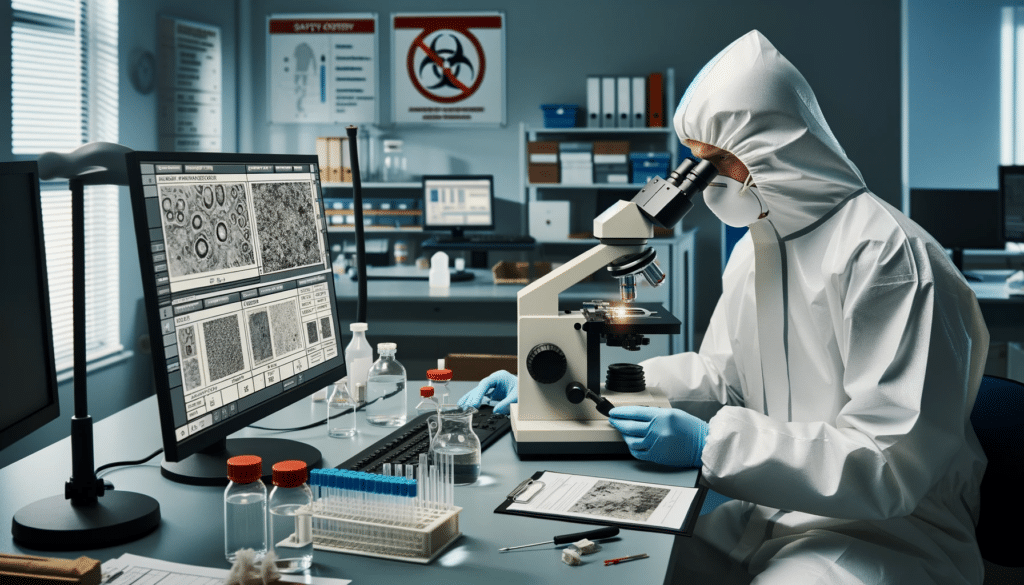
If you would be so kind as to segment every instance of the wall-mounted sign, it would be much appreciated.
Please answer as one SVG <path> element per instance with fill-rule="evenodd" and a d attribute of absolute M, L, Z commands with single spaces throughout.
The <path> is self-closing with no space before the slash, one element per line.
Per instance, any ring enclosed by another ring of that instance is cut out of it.
<path fill-rule="evenodd" d="M 377 65 L 377 18 L 375 14 L 347 14 L 315 15 L 294 14 L 268 16 L 267 37 L 268 120 L 273 123 L 377 123 Z"/>
<path fill-rule="evenodd" d="M 159 50 L 158 139 L 159 150 L 187 152 L 220 152 L 222 148 L 222 56 L 220 27 L 168 17 L 161 17 L 159 21 Z"/>
<path fill-rule="evenodd" d="M 446 14 L 392 14 L 393 105 L 395 122 L 443 125 L 496 125 L 505 123 L 505 51 L 504 18 L 502 13 L 450 13 Z"/>

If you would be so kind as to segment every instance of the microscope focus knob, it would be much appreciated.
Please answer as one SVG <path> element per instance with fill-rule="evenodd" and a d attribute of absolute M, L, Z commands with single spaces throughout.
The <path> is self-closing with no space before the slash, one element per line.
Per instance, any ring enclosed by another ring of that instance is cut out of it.
<path fill-rule="evenodd" d="M 554 344 L 538 344 L 529 353 L 526 360 L 527 369 L 534 380 L 542 384 L 554 383 L 563 377 L 567 371 L 567 360 L 562 350 Z"/>

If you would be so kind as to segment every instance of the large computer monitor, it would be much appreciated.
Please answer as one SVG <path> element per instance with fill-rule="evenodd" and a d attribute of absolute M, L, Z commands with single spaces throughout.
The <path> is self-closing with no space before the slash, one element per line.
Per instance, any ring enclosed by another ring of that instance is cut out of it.
<path fill-rule="evenodd" d="M 450 230 L 454 239 L 463 238 L 465 230 L 492 230 L 494 226 L 494 206 L 493 175 L 427 175 L 422 177 L 423 193 L 423 230 Z"/>
<path fill-rule="evenodd" d="M 1005 247 L 1002 233 L 1003 209 L 1000 192 L 995 190 L 953 189 L 910 189 L 910 217 L 933 236 L 942 246 L 951 249 L 954 263 L 963 272 L 963 249 L 1001 249 Z"/>
<path fill-rule="evenodd" d="M 291 155 L 135 152 L 126 156 L 152 348 L 165 457 L 163 474 L 177 481 L 205 485 L 225 484 L 226 459 L 237 454 L 261 454 L 267 476 L 272 464 L 284 459 L 302 459 L 312 466 L 319 464 L 319 451 L 302 443 L 275 439 L 224 439 L 234 432 L 340 379 L 344 361 L 316 155 Z"/>
<path fill-rule="evenodd" d="M 5 252 L 0 255 L 0 271 L 6 282 L 0 289 L 0 367 L 5 374 L 0 388 L 0 451 L 59 416 L 58 386 L 56 380 L 38 174 L 36 161 L 25 162 L 0 163 L 0 194 L 4 211 L 0 215 L 0 245 Z"/>
<path fill-rule="evenodd" d="M 1006 242 L 1024 243 L 1024 166 L 1001 166 L 999 171 L 1000 177 L 1000 191 L 1002 196 L 1003 216 L 1002 234 Z"/>

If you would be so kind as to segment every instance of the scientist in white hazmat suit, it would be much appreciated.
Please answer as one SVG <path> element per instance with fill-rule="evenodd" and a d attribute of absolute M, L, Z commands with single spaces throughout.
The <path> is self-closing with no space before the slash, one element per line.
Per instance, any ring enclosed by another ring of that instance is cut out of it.
<path fill-rule="evenodd" d="M 705 203 L 725 224 L 750 227 L 735 247 L 723 275 L 723 291 L 699 351 L 644 360 L 646 383 L 664 390 L 675 408 L 621 407 L 611 410 L 610 422 L 620 431 L 635 457 L 672 466 L 701 467 L 704 481 L 714 490 L 733 499 L 698 521 L 694 540 L 677 539 L 675 570 L 715 578 L 717 583 L 847 584 L 982 583 L 984 569 L 974 532 L 979 510 L 979 488 L 986 461 L 969 419 L 987 355 L 988 335 L 974 294 L 939 244 L 906 216 L 872 194 L 830 130 L 804 77 L 758 31 L 752 31 L 727 47 L 705 66 L 684 94 L 672 121 L 680 140 L 722 173 L 704 192 Z M 466 396 L 470 403 L 487 395 L 505 402 L 515 399 L 514 384 L 499 371 Z"/>

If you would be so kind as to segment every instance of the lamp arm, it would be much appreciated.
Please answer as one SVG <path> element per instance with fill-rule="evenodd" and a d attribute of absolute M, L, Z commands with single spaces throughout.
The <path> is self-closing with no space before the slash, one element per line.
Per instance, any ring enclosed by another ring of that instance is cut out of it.
<path fill-rule="evenodd" d="M 125 155 L 133 150 L 120 144 L 106 142 L 90 142 L 68 153 L 44 152 L 38 158 L 39 177 L 44 180 L 63 178 L 81 180 L 83 185 L 127 185 L 127 170 Z"/>

